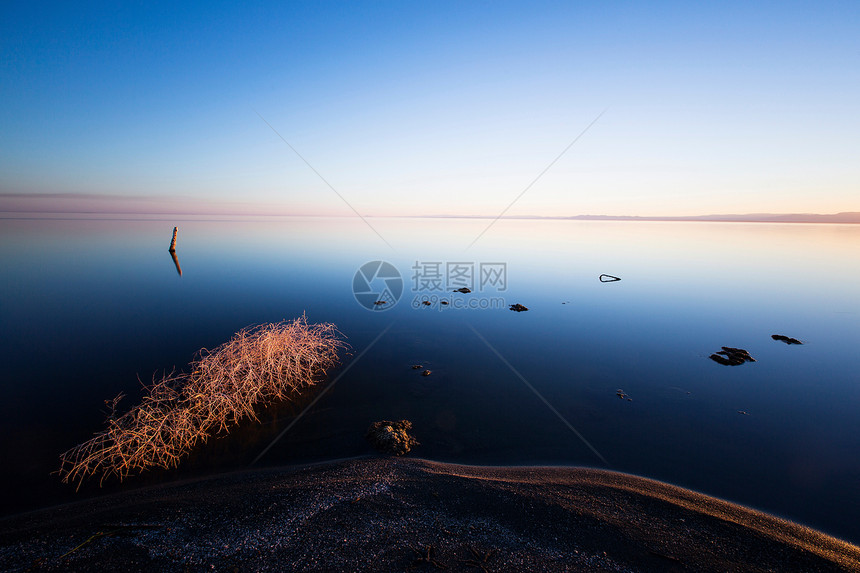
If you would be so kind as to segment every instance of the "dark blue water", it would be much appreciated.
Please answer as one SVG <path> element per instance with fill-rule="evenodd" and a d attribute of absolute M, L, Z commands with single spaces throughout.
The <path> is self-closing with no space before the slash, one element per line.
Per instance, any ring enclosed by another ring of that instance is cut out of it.
<path fill-rule="evenodd" d="M 409 418 L 421 443 L 414 455 L 438 460 L 482 464 L 549 464 L 603 467 L 659 479 L 775 513 L 856 542 L 860 541 L 860 360 L 855 349 L 860 336 L 860 271 L 855 263 L 860 229 L 849 225 L 501 221 L 471 248 L 465 249 L 490 220 L 369 219 L 392 249 L 358 219 L 287 219 L 232 221 L 0 220 L 0 344 L 2 359 L 0 408 L 3 506 L 5 514 L 111 490 L 88 487 L 78 494 L 53 475 L 60 454 L 102 427 L 104 401 L 123 391 L 136 400 L 141 381 L 175 367 L 181 370 L 201 347 L 217 347 L 243 326 L 307 315 L 309 322 L 335 322 L 353 348 L 330 378 L 338 380 L 260 460 L 257 465 L 281 465 L 371 453 L 362 433 L 375 420 Z M 305 405 L 268 409 L 261 425 L 250 424 L 206 445 L 177 470 L 130 479 L 123 488 L 246 466 L 264 451 Z M 403 276 L 403 292 L 397 304 L 364 309 L 352 294 L 356 270 L 374 260 L 389 261 Z M 438 263 L 444 284 L 449 263 L 476 270 L 472 294 L 413 288 Z M 718 365 L 707 358 L 724 345 L 745 348 L 758 360 L 735 368 Z M 480 264 L 505 264 L 505 284 L 479 284 Z M 179 225 L 179 275 L 167 251 L 173 225 Z M 803 339 L 802 347 L 771 340 L 771 333 Z M 422 364 L 434 373 L 423 378 L 410 365 Z M 601 272 L 619 276 L 620 282 L 600 283 Z M 513 302 L 526 305 L 528 313 L 506 310 Z M 620 388 L 632 401 L 617 397 Z"/>

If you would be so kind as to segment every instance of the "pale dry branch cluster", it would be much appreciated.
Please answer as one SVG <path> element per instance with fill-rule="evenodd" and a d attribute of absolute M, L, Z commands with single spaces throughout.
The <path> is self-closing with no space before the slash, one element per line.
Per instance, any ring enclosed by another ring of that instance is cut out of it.
<path fill-rule="evenodd" d="M 166 374 L 146 388 L 142 402 L 125 413 L 117 416 L 116 407 L 123 394 L 108 403 L 111 409 L 106 428 L 87 441 L 62 454 L 59 472 L 64 482 L 77 482 L 79 487 L 84 480 L 92 476 L 100 476 L 100 482 L 113 475 L 120 479 L 151 467 L 172 468 L 197 443 L 218 432 L 225 431 L 245 418 L 258 419 L 255 411 L 272 402 L 289 399 L 292 394 L 314 384 L 316 379 L 337 363 L 339 352 L 347 346 L 335 326 L 329 323 L 309 325 L 304 316 L 295 320 L 249 327 L 236 333 L 231 340 L 211 351 L 202 349 L 187 374 Z"/>

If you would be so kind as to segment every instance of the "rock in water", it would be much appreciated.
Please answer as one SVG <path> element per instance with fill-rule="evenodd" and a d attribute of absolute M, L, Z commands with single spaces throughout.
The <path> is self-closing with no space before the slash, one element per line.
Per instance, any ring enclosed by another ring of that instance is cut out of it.
<path fill-rule="evenodd" d="M 745 362 L 755 362 L 756 360 L 744 349 L 723 346 L 721 351 L 714 354 L 710 355 L 710 359 L 720 364 L 733 366 L 742 364 Z"/>
<path fill-rule="evenodd" d="M 403 455 L 409 452 L 412 447 L 419 445 L 419 442 L 408 432 L 412 427 L 412 423 L 407 420 L 401 420 L 396 422 L 388 421 L 380 421 L 372 423 L 364 436 L 378 451 L 397 456 Z"/>
<path fill-rule="evenodd" d="M 774 340 L 781 341 L 787 344 L 792 345 L 792 344 L 803 345 L 802 341 L 795 338 L 790 337 L 783 335 L 774 334 L 770 337 Z"/>
<path fill-rule="evenodd" d="M 521 304 L 517 303 L 516 304 L 510 305 L 510 310 L 518 312 L 521 312 L 529 310 L 528 308 Z"/>
<path fill-rule="evenodd" d="M 745 361 L 756 362 L 755 358 L 752 358 L 748 351 L 744 349 L 721 346 L 723 352 L 719 352 L 716 354 L 725 354 L 729 356 L 735 356 Z"/>

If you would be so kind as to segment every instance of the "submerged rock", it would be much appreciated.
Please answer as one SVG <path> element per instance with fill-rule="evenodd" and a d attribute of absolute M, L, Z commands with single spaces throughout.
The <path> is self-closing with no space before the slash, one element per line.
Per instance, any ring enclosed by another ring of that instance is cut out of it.
<path fill-rule="evenodd" d="M 728 356 L 736 356 L 750 362 L 756 362 L 755 358 L 752 358 L 748 351 L 744 349 L 722 346 L 722 352 L 718 352 L 717 354 L 724 354 Z"/>
<path fill-rule="evenodd" d="M 510 310 L 518 312 L 526 311 L 529 310 L 529 309 L 521 304 L 517 303 L 516 304 L 510 305 Z"/>
<path fill-rule="evenodd" d="M 412 365 L 411 369 L 418 370 L 423 368 L 423 365 L 417 364 L 416 365 Z"/>
<path fill-rule="evenodd" d="M 388 421 L 380 421 L 372 423 L 364 436 L 371 444 L 376 449 L 381 452 L 397 456 L 403 455 L 409 452 L 412 447 L 419 445 L 419 442 L 407 431 L 412 429 L 412 423 L 407 420 L 401 420 L 396 422 Z"/>
<path fill-rule="evenodd" d="M 781 341 L 785 343 L 790 345 L 794 344 L 801 345 L 804 343 L 803 342 L 795 338 L 775 334 L 770 336 L 774 340 Z"/>
<path fill-rule="evenodd" d="M 742 364 L 745 362 L 755 362 L 756 360 L 744 349 L 723 346 L 721 351 L 714 354 L 710 355 L 710 359 L 720 364 L 733 366 Z"/>

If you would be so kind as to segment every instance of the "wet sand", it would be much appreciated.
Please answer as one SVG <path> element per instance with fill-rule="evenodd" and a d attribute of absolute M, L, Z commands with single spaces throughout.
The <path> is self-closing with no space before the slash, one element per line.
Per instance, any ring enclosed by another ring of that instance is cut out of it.
<path fill-rule="evenodd" d="M 360 458 L 310 466 L 236 473 L 111 495 L 0 520 L 0 569 L 7 571 L 110 570 L 123 571 L 406 571 L 411 570 L 500 571 L 860 571 L 860 548 L 821 533 L 753 510 L 656 481 L 608 471 L 581 468 L 460 466 L 418 459 Z"/>

